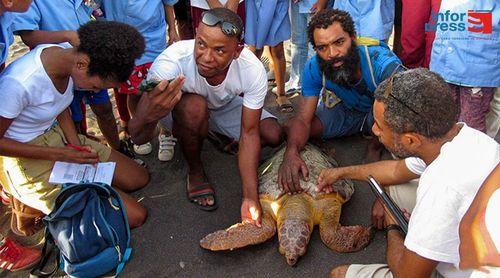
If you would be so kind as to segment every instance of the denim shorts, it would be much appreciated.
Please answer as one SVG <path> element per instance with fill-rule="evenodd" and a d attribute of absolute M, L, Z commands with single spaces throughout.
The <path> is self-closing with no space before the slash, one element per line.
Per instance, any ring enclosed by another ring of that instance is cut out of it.
<path fill-rule="evenodd" d="M 323 128 L 323 138 L 326 139 L 339 137 L 352 135 L 361 132 L 368 135 L 371 134 L 371 129 L 374 122 L 372 110 L 368 113 L 362 112 L 348 107 L 342 102 L 339 103 L 332 108 L 328 108 L 320 101 L 316 110 L 316 115 L 321 121 Z"/>

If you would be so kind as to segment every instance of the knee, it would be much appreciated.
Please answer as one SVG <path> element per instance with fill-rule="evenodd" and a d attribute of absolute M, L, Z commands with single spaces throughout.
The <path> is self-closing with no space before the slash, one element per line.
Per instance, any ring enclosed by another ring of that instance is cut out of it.
<path fill-rule="evenodd" d="M 149 173 L 146 168 L 145 168 L 141 166 L 136 166 L 139 168 L 136 175 L 135 176 L 134 182 L 136 190 L 140 189 L 144 187 L 149 183 L 150 177 Z"/>
<path fill-rule="evenodd" d="M 146 208 L 142 205 L 138 204 L 137 208 L 132 212 L 128 214 L 129 227 L 132 229 L 135 228 L 142 226 L 145 223 L 148 216 L 148 212 Z"/>
<path fill-rule="evenodd" d="M 137 165 L 136 164 L 137 170 L 136 168 L 133 174 L 129 175 L 125 181 L 126 183 L 123 187 L 122 189 L 126 190 L 127 192 L 131 192 L 136 191 L 145 187 L 148 183 L 150 179 L 150 176 L 148 171 L 144 167 Z"/>
<path fill-rule="evenodd" d="M 180 102 L 176 106 L 174 110 L 173 115 L 174 121 L 178 122 L 181 127 L 190 129 L 197 130 L 202 123 L 208 119 L 208 108 L 206 100 L 203 96 L 198 95 L 194 94 L 188 94 L 183 96 Z"/>
<path fill-rule="evenodd" d="M 264 145 L 274 147 L 280 144 L 283 140 L 283 132 L 282 128 L 276 119 L 266 119 L 262 121 L 262 122 L 260 130 L 261 135 L 262 145 Z"/>
<path fill-rule="evenodd" d="M 329 278 L 342 278 L 346 276 L 347 270 L 349 266 L 350 265 L 343 265 L 336 267 L 331 270 L 329 274 Z"/>

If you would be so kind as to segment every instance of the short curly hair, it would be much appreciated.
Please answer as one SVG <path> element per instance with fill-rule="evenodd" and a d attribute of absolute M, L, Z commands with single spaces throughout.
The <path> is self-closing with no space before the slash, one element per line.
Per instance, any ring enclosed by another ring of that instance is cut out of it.
<path fill-rule="evenodd" d="M 345 11 L 337 9 L 325 9 L 320 11 L 313 15 L 308 25 L 307 33 L 309 41 L 314 48 L 316 46 L 314 40 L 314 30 L 319 28 L 324 29 L 328 28 L 330 26 L 335 22 L 339 22 L 343 30 L 348 33 L 352 37 L 356 37 L 356 32 L 353 20 L 349 13 Z"/>
<path fill-rule="evenodd" d="M 135 62 L 144 52 L 145 48 L 145 42 L 143 36 L 133 27 L 129 25 L 117 22 L 109 21 L 91 21 L 81 26 L 77 32 L 80 40 L 80 44 L 77 48 L 78 52 L 88 55 L 90 60 L 88 68 L 88 74 L 92 76 L 96 75 L 103 79 L 124 82 L 128 79 L 133 70 Z"/>
<path fill-rule="evenodd" d="M 382 102 L 385 106 L 384 119 L 391 130 L 398 134 L 409 132 L 414 132 L 424 136 L 432 140 L 436 140 L 441 138 L 448 133 L 457 121 L 459 117 L 460 109 L 453 97 L 450 87 L 440 75 L 424 68 L 417 68 L 395 74 L 392 78 L 392 96 L 386 90 L 389 85 L 391 78 L 387 79 L 379 85 L 375 92 L 375 100 Z"/>

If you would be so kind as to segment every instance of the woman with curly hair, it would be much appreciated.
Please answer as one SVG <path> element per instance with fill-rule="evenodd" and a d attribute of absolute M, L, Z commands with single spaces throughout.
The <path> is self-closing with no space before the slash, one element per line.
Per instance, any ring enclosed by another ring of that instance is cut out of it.
<path fill-rule="evenodd" d="M 147 215 L 146 209 L 130 196 L 124 193 L 137 190 L 145 186 L 149 179 L 147 171 L 125 156 L 103 145 L 77 133 L 68 108 L 73 98 L 73 89 L 77 88 L 95 91 L 116 86 L 127 79 L 131 73 L 136 59 L 144 53 L 144 38 L 133 28 L 124 24 L 113 22 L 94 21 L 83 25 L 78 31 L 80 46 L 73 48 L 68 44 L 42 44 L 8 66 L 0 76 L 0 162 L 4 169 L 0 173 L 1 183 L 8 188 L 14 200 L 40 211 L 41 214 L 48 214 L 52 211 L 61 186 L 57 184 L 50 184 L 48 180 L 55 161 L 92 164 L 102 161 L 111 161 L 116 162 L 112 185 L 119 191 L 124 202 L 130 226 L 135 227 L 142 225 Z"/>

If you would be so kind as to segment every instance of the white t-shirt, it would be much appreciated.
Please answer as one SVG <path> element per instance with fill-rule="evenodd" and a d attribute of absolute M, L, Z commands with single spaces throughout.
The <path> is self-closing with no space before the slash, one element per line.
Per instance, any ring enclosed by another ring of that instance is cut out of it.
<path fill-rule="evenodd" d="M 209 10 L 210 8 L 206 0 L 190 0 L 191 6 L 200 8 L 202 9 Z M 225 5 L 228 1 L 229 0 L 217 0 L 223 5 Z M 239 3 L 243 2 L 245 0 L 239 0 Z"/>
<path fill-rule="evenodd" d="M 66 91 L 62 94 L 57 90 L 49 77 L 42 64 L 40 57 L 43 49 L 54 46 L 67 47 L 66 45 L 45 44 L 37 47 L 11 64 L 6 69 L 0 76 L 0 116 L 10 119 L 14 119 L 4 136 L 19 142 L 29 142 L 46 131 L 53 124 L 56 117 L 69 106 L 73 98 L 73 80 L 70 78 Z"/>
<path fill-rule="evenodd" d="M 485 214 L 485 221 L 486 227 L 488 231 L 497 250 L 500 251 L 500 189 L 497 189 L 492 195 L 489 200 L 487 206 Z"/>
<path fill-rule="evenodd" d="M 228 103 L 235 97 L 243 93 L 243 105 L 248 108 L 253 109 L 259 109 L 263 107 L 265 98 L 267 91 L 267 80 L 265 68 L 261 62 L 252 52 L 247 49 L 243 49 L 239 57 L 231 62 L 226 78 L 222 83 L 216 86 L 210 85 L 198 72 L 194 55 L 194 40 L 186 40 L 174 43 L 160 54 L 155 60 L 150 69 L 148 75 L 148 79 L 165 80 L 171 79 L 183 74 L 186 78 L 182 90 L 184 92 L 195 93 L 203 96 L 207 99 L 208 109 L 216 109 L 221 107 Z"/>
<path fill-rule="evenodd" d="M 409 220 L 409 230 L 404 242 L 407 248 L 423 257 L 440 262 L 437 267 L 437 271 L 445 277 L 470 277 L 471 270 L 463 271 L 458 270 L 459 258 L 459 224 L 463 216 L 471 204 L 478 190 L 486 178 L 500 161 L 500 145 L 485 134 L 469 127 L 461 122 L 463 126 L 457 136 L 442 146 L 440 154 L 430 165 L 426 166 L 424 161 L 418 158 L 407 158 L 405 162 L 409 170 L 420 176 L 416 199 L 416 205 Z"/>

